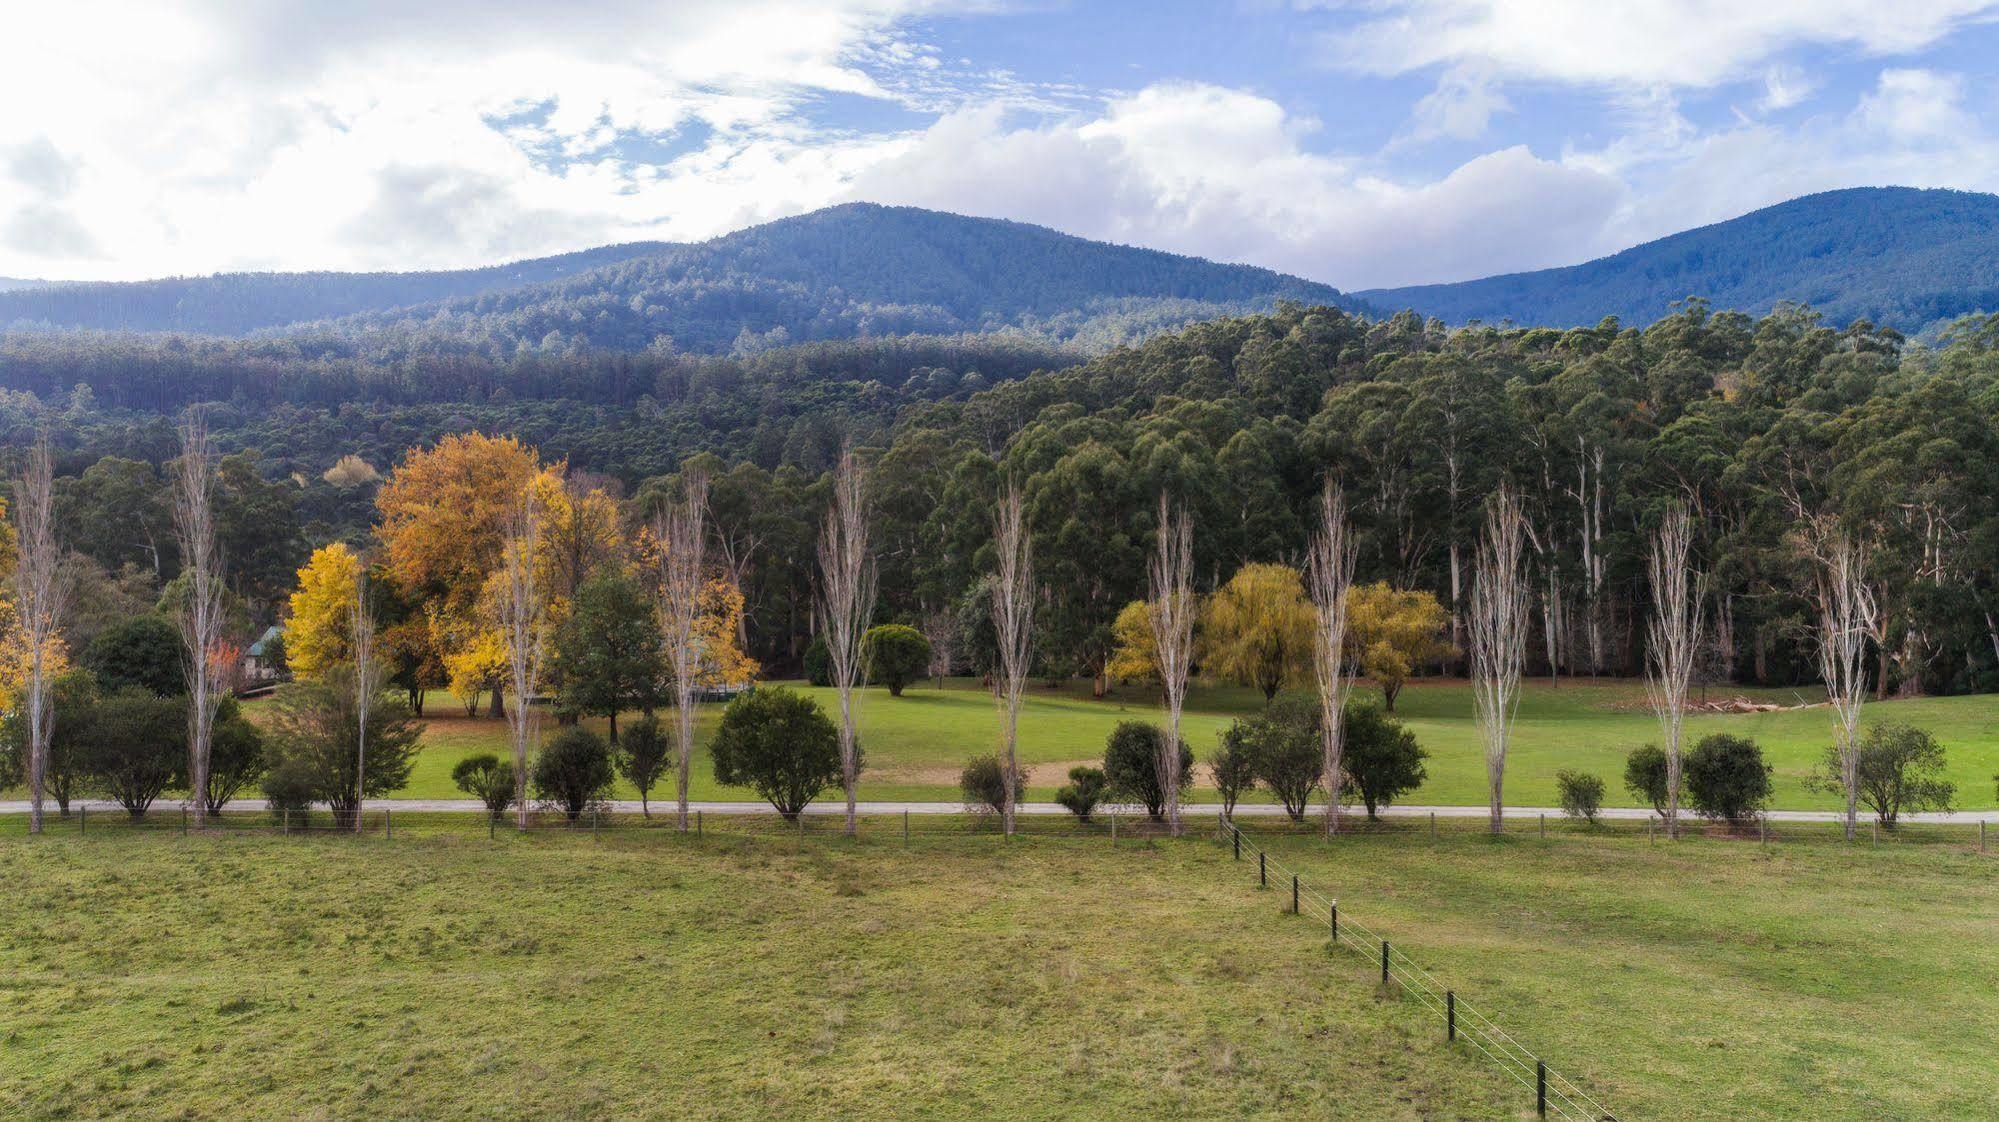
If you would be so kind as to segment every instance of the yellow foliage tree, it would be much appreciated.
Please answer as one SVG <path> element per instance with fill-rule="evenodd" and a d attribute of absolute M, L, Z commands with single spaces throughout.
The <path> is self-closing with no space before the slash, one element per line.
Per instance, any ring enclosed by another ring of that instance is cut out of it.
<path fill-rule="evenodd" d="M 1114 651 L 1105 666 L 1105 675 L 1122 682 L 1154 682 L 1159 680 L 1160 672 L 1150 604 L 1135 600 L 1123 607 L 1113 624 Z"/>
<path fill-rule="evenodd" d="M 447 679 L 447 687 L 465 706 L 468 717 L 476 713 L 479 697 L 485 691 L 503 689 L 508 667 L 508 654 L 506 636 L 496 628 L 480 628 L 461 638 L 441 656 Z"/>
<path fill-rule="evenodd" d="M 559 479 L 550 484 L 537 478 L 546 474 L 535 451 L 514 438 L 469 434 L 447 436 L 433 448 L 413 451 L 395 468 L 376 497 L 380 517 L 377 533 L 383 545 L 387 571 L 407 596 L 441 602 L 456 614 L 467 614 L 474 608 L 490 574 L 499 567 L 504 524 L 532 480 L 543 494 L 562 491 Z"/>
<path fill-rule="evenodd" d="M 1281 686 L 1298 680 L 1310 672 L 1315 610 L 1305 592 L 1301 575 L 1293 568 L 1281 564 L 1248 563 L 1209 598 L 1202 615 L 1202 648 L 1204 668 L 1212 675 L 1260 689 L 1269 701 Z"/>
<path fill-rule="evenodd" d="M 1434 595 L 1426 591 L 1393 589 L 1386 581 L 1351 588 L 1348 593 L 1348 652 L 1357 662 L 1363 675 L 1376 681 L 1382 691 L 1387 711 L 1393 712 L 1397 696 L 1412 672 L 1428 663 L 1454 656 L 1457 650 L 1442 637 L 1450 619 L 1447 611 Z"/>
<path fill-rule="evenodd" d="M 343 543 L 335 543 L 314 551 L 307 564 L 298 570 L 298 585 L 289 600 L 289 618 L 285 630 L 285 654 L 292 671 L 300 677 L 316 680 L 337 664 L 352 658 L 353 612 L 361 565 L 358 557 Z"/>
<path fill-rule="evenodd" d="M 737 641 L 745 599 L 733 580 L 719 576 L 709 580 L 703 590 L 694 623 L 694 639 L 700 654 L 700 684 L 705 688 L 733 688 L 748 685 L 761 669 L 760 664 L 741 650 Z"/>

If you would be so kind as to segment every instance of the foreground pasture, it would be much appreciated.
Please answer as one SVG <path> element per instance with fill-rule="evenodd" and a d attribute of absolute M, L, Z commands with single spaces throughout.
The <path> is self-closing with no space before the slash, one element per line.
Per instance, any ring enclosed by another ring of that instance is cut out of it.
<path fill-rule="evenodd" d="M 0 841 L 0 956 L 8 1013 L 0 1038 L 0 1113 L 10 1117 L 367 1116 L 1239 1117 L 1504 1118 L 1531 1102 L 1470 1049 L 1446 1047 L 1432 1013 L 1408 996 L 1375 988 L 1373 963 L 1330 949 L 1320 916 L 1288 916 L 1289 891 L 1258 892 L 1253 871 L 1209 838 L 1146 842 L 1040 829 L 1011 843 L 937 819 L 905 845 L 887 825 L 860 842 L 780 834 L 769 821 L 713 821 L 701 840 L 666 833 L 498 836 L 415 815 L 393 837 L 192 836 L 125 830 Z M 1973 1117 L 1999 1096 L 1990 1042 L 1999 1036 L 1999 859 L 1947 845 L 1840 846 L 1827 840 L 1763 847 L 1718 836 L 1652 846 L 1639 834 L 1484 837 L 1404 828 L 1324 842 L 1268 829 L 1252 835 L 1625 1117 Z"/>

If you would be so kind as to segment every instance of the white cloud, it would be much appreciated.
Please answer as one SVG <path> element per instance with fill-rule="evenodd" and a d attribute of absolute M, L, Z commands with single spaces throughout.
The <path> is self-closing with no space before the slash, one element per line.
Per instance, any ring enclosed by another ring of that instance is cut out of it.
<path fill-rule="evenodd" d="M 1193 84 L 1164 84 L 1115 100 L 1099 118 L 1008 128 L 1004 114 L 989 107 L 953 114 L 854 181 L 854 196 L 1027 220 L 1087 236 L 1269 266 L 1347 287 L 1409 284 L 1563 263 L 1568 246 L 1593 241 L 1622 200 L 1622 186 L 1611 176 L 1538 158 L 1517 146 L 1476 158 L 1435 181 L 1400 182 L 1349 161 L 1312 153 L 1300 144 L 1310 127 L 1290 119 L 1277 103 L 1249 93 Z"/>
<path fill-rule="evenodd" d="M 1445 71 L 1434 90 L 1418 101 L 1413 108 L 1410 140 L 1437 138 L 1470 139 L 1484 135 L 1493 116 L 1513 109 L 1488 71 L 1477 65 L 1456 65 Z"/>
<path fill-rule="evenodd" d="M 1597 85 L 1709 86 L 1743 77 L 1777 54 L 1799 44 L 1833 45 L 1884 56 L 1926 48 L 1969 20 L 1994 13 L 1994 0 L 1757 0 L 1687 0 L 1671 4 L 1653 0 L 1380 0 L 1367 6 L 1371 14 L 1333 39 L 1339 62 L 1364 72 L 1396 74 L 1442 65 L 1480 63 L 1502 76 Z"/>

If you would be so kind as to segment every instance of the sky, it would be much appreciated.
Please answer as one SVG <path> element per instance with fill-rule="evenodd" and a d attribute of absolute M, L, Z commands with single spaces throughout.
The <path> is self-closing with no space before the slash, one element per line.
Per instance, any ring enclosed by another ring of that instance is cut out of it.
<path fill-rule="evenodd" d="M 835 203 L 863 200 L 1034 222 L 1077 235 L 1269 267 L 1350 289 L 1445 281 L 1577 262 L 1817 190 L 1887 184 L 1999 191 L 1999 0 L 1219 0 L 1215 3 L 1027 0 L 110 0 L 7 1 L 0 20 L 0 278 L 121 279 L 243 270 L 459 268 L 633 240 L 693 241 Z"/>

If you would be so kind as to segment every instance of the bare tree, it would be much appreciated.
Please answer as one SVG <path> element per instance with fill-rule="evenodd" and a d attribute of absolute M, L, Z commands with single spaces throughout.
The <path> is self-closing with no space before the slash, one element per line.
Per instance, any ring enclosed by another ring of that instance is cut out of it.
<path fill-rule="evenodd" d="M 1160 499 L 1155 552 L 1149 570 L 1152 599 L 1151 621 L 1168 716 L 1167 732 L 1155 765 L 1170 834 L 1178 836 L 1184 833 L 1180 808 L 1180 725 L 1192 652 L 1193 623 L 1196 606 L 1192 589 L 1192 523 L 1184 508 L 1172 508 L 1163 492 Z"/>
<path fill-rule="evenodd" d="M 1017 484 L 1010 482 L 999 503 L 995 528 L 998 568 L 993 593 L 992 613 L 997 639 L 1001 674 L 997 696 L 1001 715 L 1004 771 L 1002 818 L 1004 832 L 1010 836 L 1015 829 L 1016 791 L 1019 781 L 1017 730 L 1023 693 L 1031 668 L 1034 583 L 1030 543 L 1024 523 L 1022 498 Z"/>
<path fill-rule="evenodd" d="M 18 555 L 15 583 L 19 623 L 26 646 L 27 670 L 22 701 L 28 724 L 27 774 L 30 797 L 30 832 L 39 834 L 43 830 L 45 777 L 52 729 L 51 691 L 58 654 L 61 620 L 70 594 L 53 528 L 52 456 L 45 438 L 30 450 L 25 469 L 14 488 L 14 515 Z"/>
<path fill-rule="evenodd" d="M 1503 778 L 1510 735 L 1519 696 L 1528 614 L 1525 580 L 1521 564 L 1526 522 L 1518 499 L 1509 488 L 1503 488 L 1487 502 L 1472 596 L 1472 669 L 1477 722 L 1484 745 L 1489 784 L 1490 830 L 1496 834 L 1503 829 Z"/>
<path fill-rule="evenodd" d="M 1841 762 L 1841 780 L 1846 795 L 1845 836 L 1851 842 L 1856 830 L 1859 787 L 1860 715 L 1866 692 L 1865 652 L 1877 615 L 1876 601 L 1866 579 L 1867 549 L 1832 524 L 1822 523 L 1812 532 L 1818 564 L 1817 592 L 1820 610 L 1819 658 L 1821 671 L 1835 716 L 1836 748 Z"/>
<path fill-rule="evenodd" d="M 375 652 L 376 622 L 369 604 L 366 563 L 362 561 L 357 567 L 354 604 L 351 621 L 355 671 L 357 730 L 357 762 L 354 830 L 360 832 L 365 802 L 365 795 L 368 724 L 373 696 L 380 684 Z"/>
<path fill-rule="evenodd" d="M 1345 665 L 1348 601 L 1358 548 L 1349 530 L 1344 492 L 1328 481 L 1321 500 L 1321 525 L 1310 542 L 1307 574 L 1316 611 L 1314 635 L 1315 671 L 1321 708 L 1325 782 L 1328 790 L 1324 829 L 1328 837 L 1337 833 L 1339 827 L 1345 704 L 1352 684 Z"/>
<path fill-rule="evenodd" d="M 931 650 L 929 670 L 940 690 L 953 669 L 956 656 L 957 636 L 957 622 L 947 610 L 930 613 L 924 620 L 922 630 Z"/>
<path fill-rule="evenodd" d="M 860 762 L 858 749 L 859 685 L 865 685 L 863 638 L 875 604 L 875 570 L 868 552 L 868 522 L 865 504 L 865 470 L 851 448 L 843 450 L 834 475 L 832 503 L 824 519 L 818 547 L 821 587 L 819 606 L 820 628 L 827 647 L 832 680 L 837 692 L 840 715 L 838 733 L 846 807 L 845 830 L 850 836 L 857 831 L 856 795 Z"/>
<path fill-rule="evenodd" d="M 682 496 L 659 515 L 655 528 L 661 549 L 660 616 L 669 664 L 674 675 L 677 749 L 677 824 L 683 832 L 690 827 L 688 806 L 696 687 L 701 670 L 701 651 L 694 635 L 705 570 L 706 516 L 709 480 L 699 469 L 689 469 L 682 478 Z"/>
<path fill-rule="evenodd" d="M 1685 506 L 1676 504 L 1668 512 L 1657 533 L 1649 555 L 1648 572 L 1655 604 L 1648 628 L 1647 672 L 1646 684 L 1649 701 L 1661 725 L 1667 765 L 1666 829 L 1669 837 L 1678 837 L 1678 812 L 1681 787 L 1683 729 L 1689 685 L 1701 654 L 1706 577 L 1691 568 L 1694 523 Z"/>
<path fill-rule="evenodd" d="M 544 627 L 547 595 L 537 567 L 542 529 L 542 510 L 530 484 L 507 517 L 502 548 L 502 588 L 497 610 L 507 645 L 509 682 L 515 694 L 515 705 L 506 711 L 514 757 L 518 828 L 527 829 L 529 813 L 527 802 L 528 750 L 537 737 L 541 712 L 531 703 L 539 684 L 545 648 Z"/>
<path fill-rule="evenodd" d="M 175 465 L 173 491 L 175 523 L 187 585 L 186 599 L 178 616 L 183 645 L 183 667 L 189 695 L 189 789 L 197 826 L 206 824 L 210 750 L 216 714 L 223 699 L 231 667 L 223 664 L 222 635 L 225 622 L 223 559 L 215 534 L 214 501 L 217 472 L 206 422 L 198 409 L 190 408 L 181 429 L 182 453 Z"/>

